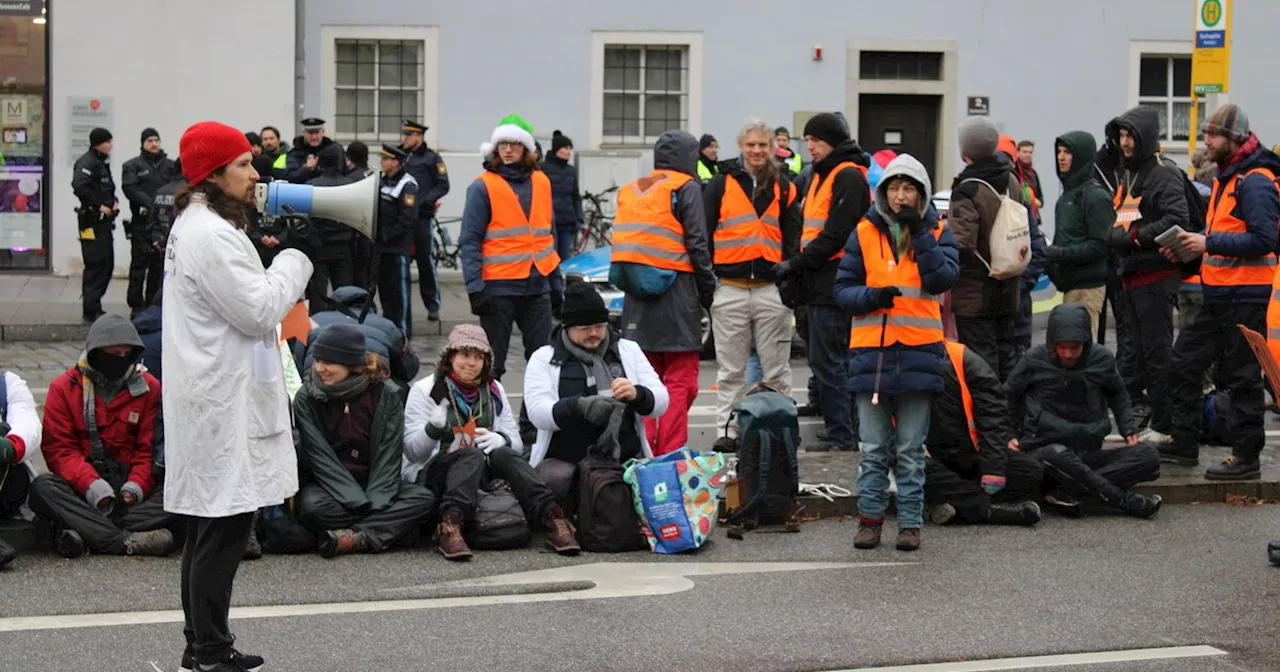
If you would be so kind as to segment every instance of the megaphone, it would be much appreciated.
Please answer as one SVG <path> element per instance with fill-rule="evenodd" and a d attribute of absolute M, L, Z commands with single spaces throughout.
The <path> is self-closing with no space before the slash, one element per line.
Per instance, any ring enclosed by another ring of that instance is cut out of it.
<path fill-rule="evenodd" d="M 379 199 L 379 178 L 375 175 L 371 175 L 358 182 L 340 186 L 316 186 L 275 181 L 254 186 L 258 212 L 276 216 L 304 214 L 340 222 L 373 241 L 376 235 L 377 211 Z"/>

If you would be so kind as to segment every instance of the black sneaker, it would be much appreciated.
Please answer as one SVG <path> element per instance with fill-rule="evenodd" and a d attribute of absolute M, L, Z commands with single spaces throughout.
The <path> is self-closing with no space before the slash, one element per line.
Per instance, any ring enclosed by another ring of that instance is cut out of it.
<path fill-rule="evenodd" d="M 817 406 L 811 403 L 797 405 L 797 414 L 801 417 L 816 417 L 821 415 L 821 409 Z"/>
<path fill-rule="evenodd" d="M 0 569 L 3 569 L 17 557 L 17 550 L 2 539 L 0 539 Z"/>
<path fill-rule="evenodd" d="M 1160 462 L 1190 467 L 1198 466 L 1199 462 L 1198 455 L 1198 448 L 1190 450 L 1179 448 L 1174 444 L 1161 444 L 1157 446 Z"/>
<path fill-rule="evenodd" d="M 1041 510 L 1035 502 L 1025 501 L 1013 503 L 994 503 L 990 505 L 987 522 L 994 525 L 1032 526 L 1041 521 Z"/>
<path fill-rule="evenodd" d="M 427 320 L 431 322 L 438 322 L 440 318 L 439 309 L 428 309 Z"/>
<path fill-rule="evenodd" d="M 1280 566 L 1280 541 L 1274 541 L 1269 543 L 1268 548 L 1268 555 L 1270 563 L 1276 566 Z"/>
<path fill-rule="evenodd" d="M 1222 463 L 1206 470 L 1204 477 L 1208 480 L 1226 480 L 1230 481 L 1260 479 L 1260 465 L 1256 458 L 1250 461 L 1244 461 L 1234 455 L 1230 455 L 1225 458 Z"/>
<path fill-rule="evenodd" d="M 229 658 L 214 668 L 218 672 L 258 672 L 264 668 L 264 660 L 258 656 L 243 654 L 233 648 Z M 192 650 L 189 646 L 184 652 L 179 672 L 197 672 L 197 667 Z"/>
<path fill-rule="evenodd" d="M 1155 518 L 1160 510 L 1162 499 L 1159 495 L 1145 495 L 1137 493 L 1127 493 L 1125 498 L 1121 503 L 1120 509 L 1130 516 L 1147 519 Z"/>
<path fill-rule="evenodd" d="M 59 532 L 56 538 L 55 550 L 62 557 L 71 559 L 81 557 L 87 553 L 87 548 L 81 536 L 73 530 L 65 529 Z"/>
<path fill-rule="evenodd" d="M 1082 508 L 1079 501 L 1064 495 L 1051 493 L 1044 496 L 1043 501 L 1049 508 L 1059 514 L 1072 518 L 1079 518 L 1082 514 Z"/>

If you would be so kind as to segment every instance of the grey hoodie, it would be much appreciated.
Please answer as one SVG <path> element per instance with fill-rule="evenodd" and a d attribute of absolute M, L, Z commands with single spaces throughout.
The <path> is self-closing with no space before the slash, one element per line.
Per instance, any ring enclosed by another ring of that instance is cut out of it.
<path fill-rule="evenodd" d="M 100 348 L 117 345 L 132 345 L 132 353 L 135 359 L 140 357 L 145 348 L 136 327 L 125 317 L 114 313 L 106 313 L 92 324 L 88 333 L 84 352 L 81 357 L 81 361 L 88 361 L 89 354 Z M 90 367 L 80 367 L 84 373 L 91 377 L 97 394 L 106 401 L 113 399 L 117 393 L 126 387 L 132 385 L 131 391 L 138 390 L 145 394 L 147 386 L 138 374 L 138 368 L 134 366 L 124 378 L 112 380 Z M 136 380 L 141 382 L 140 389 Z"/>
<path fill-rule="evenodd" d="M 874 207 L 887 222 L 896 222 L 891 208 L 887 206 L 887 187 L 892 178 L 898 176 L 905 176 L 922 185 L 923 189 L 921 199 L 924 206 L 920 210 L 922 216 L 931 203 L 932 185 L 927 170 L 916 158 L 908 154 L 901 154 L 896 157 L 885 167 L 876 189 Z"/>

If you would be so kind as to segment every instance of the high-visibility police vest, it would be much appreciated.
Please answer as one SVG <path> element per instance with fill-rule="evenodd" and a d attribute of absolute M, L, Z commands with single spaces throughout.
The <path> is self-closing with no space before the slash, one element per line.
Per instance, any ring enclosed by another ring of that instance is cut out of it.
<path fill-rule="evenodd" d="M 833 195 L 833 186 L 837 175 L 845 169 L 852 168 L 859 170 L 865 180 L 867 173 L 867 168 L 852 162 L 843 162 L 834 167 L 820 185 L 818 175 L 814 174 L 810 182 L 803 208 L 803 226 L 800 244 L 801 251 L 809 243 L 816 239 L 825 227 L 830 211 Z M 843 256 L 844 250 L 842 246 L 829 260 L 834 260 Z"/>
<path fill-rule="evenodd" d="M 697 177 L 699 181 L 704 182 L 711 180 L 718 172 L 718 169 L 714 170 L 710 169 L 703 161 L 699 160 L 697 163 Z"/>
<path fill-rule="evenodd" d="M 676 191 L 693 179 L 689 175 L 671 170 L 655 170 L 647 177 L 641 179 L 647 181 L 658 178 L 642 191 L 637 180 L 619 189 L 617 200 L 618 205 L 614 219 L 611 261 L 636 263 L 675 271 L 694 272 L 684 241 L 684 228 L 673 212 Z"/>
<path fill-rule="evenodd" d="M 714 265 L 734 264 L 760 259 L 778 264 L 782 259 L 782 234 L 779 220 L 783 197 L 788 206 L 795 200 L 795 187 L 787 182 L 786 196 L 782 196 L 777 180 L 773 186 L 773 200 L 762 215 L 757 215 L 753 202 L 733 176 L 726 176 L 724 193 L 721 202 L 719 219 L 714 236 Z"/>
<path fill-rule="evenodd" d="M 547 277 L 558 267 L 560 259 L 555 250 L 552 228 L 552 201 L 550 181 L 542 171 L 533 171 L 530 176 L 532 190 L 530 212 L 526 217 L 518 197 L 506 180 L 492 172 L 487 171 L 479 177 L 487 188 L 491 213 L 482 247 L 483 264 L 482 275 L 483 280 L 520 280 L 530 277 L 532 268 L 536 267 L 541 275 Z"/>
<path fill-rule="evenodd" d="M 798 153 L 793 152 L 790 157 L 782 161 L 793 174 L 798 175 L 802 172 L 802 159 Z"/>
<path fill-rule="evenodd" d="M 962 404 L 966 418 L 969 435 L 974 448 L 977 449 L 979 441 L 979 435 L 975 420 L 973 401 L 966 377 L 963 362 L 965 350 L 965 346 L 957 342 L 945 341 L 946 350 L 957 376 L 962 399 Z"/>
<path fill-rule="evenodd" d="M 922 291 L 919 269 L 912 249 L 900 259 L 894 260 L 893 253 L 894 244 L 886 240 L 875 224 L 865 218 L 856 227 L 855 234 L 858 238 L 866 274 L 866 287 L 897 287 L 902 294 L 895 299 L 893 307 L 853 317 L 849 343 L 850 348 L 877 348 L 899 343 L 908 346 L 921 346 L 944 341 L 940 298 Z M 946 223 L 941 222 L 933 231 L 935 239 L 941 236 Z"/>
<path fill-rule="evenodd" d="M 1262 256 L 1241 258 L 1210 254 L 1206 251 L 1202 262 L 1201 279 L 1203 284 L 1213 286 L 1272 285 L 1277 268 L 1277 256 L 1274 251 Z M 1237 193 L 1241 180 L 1250 175 L 1261 174 L 1269 180 L 1275 189 L 1275 175 L 1270 169 L 1256 168 L 1242 175 L 1238 173 L 1232 176 L 1226 184 L 1219 186 L 1220 178 L 1215 178 L 1212 198 L 1208 208 L 1205 235 L 1243 233 L 1247 232 L 1246 222 L 1232 214 L 1237 205 Z M 1280 226 L 1280 222 L 1273 222 L 1272 226 Z"/>

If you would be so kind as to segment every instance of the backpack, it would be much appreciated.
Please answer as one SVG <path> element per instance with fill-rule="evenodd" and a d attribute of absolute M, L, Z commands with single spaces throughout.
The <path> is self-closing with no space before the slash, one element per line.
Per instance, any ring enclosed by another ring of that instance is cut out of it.
<path fill-rule="evenodd" d="M 648 545 L 641 532 L 641 524 L 634 507 L 632 491 L 623 479 L 624 467 L 618 461 L 590 454 L 576 466 L 575 480 L 576 486 L 577 539 L 583 550 L 591 552 L 621 552 L 645 549 Z"/>
<path fill-rule="evenodd" d="M 1025 205 L 998 191 L 986 181 L 975 178 L 962 180 L 961 184 L 972 182 L 986 186 L 999 199 L 1000 204 L 987 242 L 991 258 L 988 260 L 975 253 L 976 257 L 988 268 L 990 277 L 1000 280 L 1005 280 L 1020 277 L 1030 262 L 1031 254 L 1031 238 L 1028 209 Z"/>
<path fill-rule="evenodd" d="M 1185 171 L 1176 170 L 1181 176 L 1184 193 L 1188 208 L 1190 221 L 1183 227 L 1186 232 L 1199 233 L 1205 231 L 1208 209 L 1208 204 Z"/>
<path fill-rule="evenodd" d="M 524 547 L 532 540 L 532 533 L 523 509 L 506 481 L 495 479 L 481 489 L 477 500 L 469 545 L 480 550 L 503 550 Z"/>
<path fill-rule="evenodd" d="M 762 382 L 750 387 L 734 405 L 730 417 L 738 422 L 737 476 L 745 494 L 743 507 L 730 513 L 726 522 L 732 525 L 749 518 L 760 525 L 775 525 L 793 521 L 799 486 L 797 451 L 801 442 L 795 401 Z"/>
<path fill-rule="evenodd" d="M 257 537 L 264 553 L 273 554 L 295 554 L 315 551 L 316 546 L 316 536 L 299 523 L 291 510 L 290 501 L 282 504 L 264 507 L 257 512 L 254 523 Z"/>

